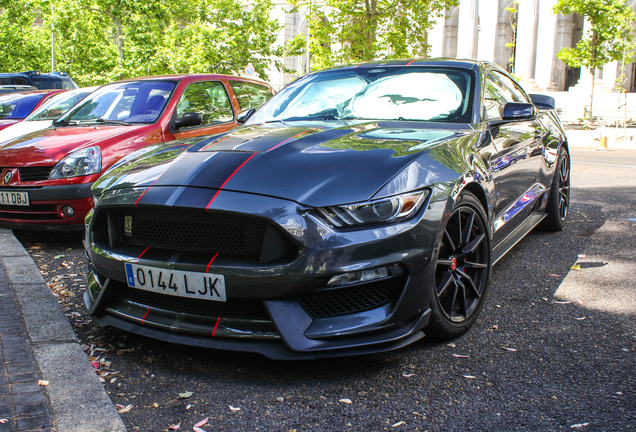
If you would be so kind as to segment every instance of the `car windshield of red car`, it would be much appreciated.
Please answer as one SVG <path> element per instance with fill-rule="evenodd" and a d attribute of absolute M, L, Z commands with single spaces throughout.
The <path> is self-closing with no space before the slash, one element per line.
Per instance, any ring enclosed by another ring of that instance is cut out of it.
<path fill-rule="evenodd" d="M 58 118 L 83 99 L 93 91 L 94 89 L 79 89 L 61 93 L 56 95 L 47 101 L 24 120 L 25 122 L 32 121 L 54 120 Z"/>
<path fill-rule="evenodd" d="M 0 96 L 0 119 L 22 119 L 26 118 L 37 104 L 45 95 L 44 93 L 26 94 L 19 94 L 14 93 Z"/>
<path fill-rule="evenodd" d="M 472 79 L 470 74 L 460 70 L 436 68 L 383 66 L 321 72 L 310 75 L 289 85 L 275 96 L 249 120 L 249 124 L 283 121 L 371 120 L 404 120 L 446 122 L 469 122 L 472 114 Z"/>
<path fill-rule="evenodd" d="M 101 88 L 72 109 L 60 120 L 72 125 L 80 123 L 122 122 L 131 123 L 152 123 L 156 121 L 162 112 L 176 84 L 172 81 L 145 80 L 134 82 L 114 83 Z"/>

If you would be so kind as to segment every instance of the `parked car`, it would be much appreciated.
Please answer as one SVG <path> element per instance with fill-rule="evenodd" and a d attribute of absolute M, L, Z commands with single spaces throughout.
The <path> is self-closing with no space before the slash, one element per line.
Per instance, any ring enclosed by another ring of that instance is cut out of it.
<path fill-rule="evenodd" d="M 11 73 L 0 73 L 0 85 L 22 85 L 33 86 L 39 89 L 61 89 L 70 90 L 78 88 L 77 84 L 64 72 L 43 73 L 39 71 L 25 71 L 27 72 Z"/>
<path fill-rule="evenodd" d="M 34 91 L 11 93 L 0 95 L 0 131 L 21 122 L 44 103 L 57 94 L 64 90 L 42 90 L 40 91 Z"/>
<path fill-rule="evenodd" d="M 0 85 L 0 94 L 6 93 L 23 92 L 28 91 L 37 90 L 37 88 L 33 86 L 27 85 Z"/>
<path fill-rule="evenodd" d="M 103 86 L 54 122 L 54 127 L 20 137 L 0 144 L 0 227 L 31 229 L 67 229 L 84 230 L 83 219 L 91 208 L 92 197 L 90 187 L 99 176 L 119 159 L 146 146 L 170 140 L 224 132 L 236 126 L 236 118 L 241 109 L 257 108 L 274 93 L 271 87 L 259 81 L 222 75 L 176 75 L 126 80 Z"/>
<path fill-rule="evenodd" d="M 82 100 L 99 87 L 88 87 L 60 93 L 55 95 L 33 112 L 21 122 L 12 125 L 0 131 L 0 143 L 51 127 L 53 122 Z"/>
<path fill-rule="evenodd" d="M 426 335 L 446 340 L 460 336 L 472 326 L 483 307 L 493 264 L 540 222 L 550 231 L 563 229 L 569 206 L 569 157 L 566 137 L 549 96 L 529 96 L 504 70 L 487 62 L 419 59 L 371 62 L 311 73 L 287 86 L 255 113 L 244 112 L 245 125 L 224 134 L 166 143 L 147 148 L 121 160 L 94 185 L 94 209 L 86 219 L 86 240 L 89 268 L 85 302 L 95 323 L 177 343 L 220 349 L 258 352 L 272 358 L 314 358 L 392 350 L 414 342 Z"/>

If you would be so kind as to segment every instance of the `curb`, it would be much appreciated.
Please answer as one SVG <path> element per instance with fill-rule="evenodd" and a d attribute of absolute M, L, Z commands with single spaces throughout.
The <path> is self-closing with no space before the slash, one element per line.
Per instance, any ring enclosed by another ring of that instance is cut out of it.
<path fill-rule="evenodd" d="M 26 329 L 28 346 L 32 351 L 41 376 L 51 384 L 43 388 L 49 402 L 54 430 L 62 432 L 127 432 L 124 424 L 94 371 L 86 355 L 81 349 L 73 329 L 46 284 L 35 263 L 10 230 L 0 229 L 0 264 L 4 266 L 10 289 L 13 293 Z"/>

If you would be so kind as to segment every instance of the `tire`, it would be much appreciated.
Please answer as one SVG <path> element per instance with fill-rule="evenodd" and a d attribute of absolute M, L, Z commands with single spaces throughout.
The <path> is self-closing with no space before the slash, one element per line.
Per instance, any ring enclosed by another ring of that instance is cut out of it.
<path fill-rule="evenodd" d="M 562 147 L 560 150 L 557 164 L 554 173 L 546 206 L 546 216 L 542 222 L 541 228 L 550 231 L 558 231 L 563 230 L 569 209 L 570 197 L 570 161 L 568 152 Z"/>
<path fill-rule="evenodd" d="M 435 270 L 435 286 L 431 292 L 430 305 L 432 313 L 428 326 L 424 329 L 425 335 L 438 339 L 446 340 L 455 338 L 463 334 L 473 325 L 481 311 L 490 283 L 490 275 L 492 266 L 489 233 L 487 228 L 485 212 L 479 200 L 473 195 L 464 191 L 459 197 L 446 223 L 439 245 Z"/>

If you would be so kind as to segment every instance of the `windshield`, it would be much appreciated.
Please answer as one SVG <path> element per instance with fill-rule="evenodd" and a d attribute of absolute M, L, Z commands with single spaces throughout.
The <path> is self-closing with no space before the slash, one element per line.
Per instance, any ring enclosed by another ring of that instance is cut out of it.
<path fill-rule="evenodd" d="M 96 89 L 97 87 L 68 91 L 55 96 L 41 106 L 25 119 L 25 122 L 30 121 L 54 120 L 58 118 Z"/>
<path fill-rule="evenodd" d="M 37 104 L 45 95 L 44 93 L 28 94 L 20 94 L 12 93 L 14 94 L 0 95 L 0 119 L 22 119 L 26 118 Z"/>
<path fill-rule="evenodd" d="M 157 120 L 168 100 L 176 84 L 172 81 L 166 81 L 144 80 L 144 81 L 117 83 L 104 86 L 95 92 L 78 105 L 69 111 L 64 117 L 60 118 L 58 122 L 66 122 L 70 124 L 108 122 L 119 123 L 123 122 L 130 123 L 152 123 Z"/>
<path fill-rule="evenodd" d="M 463 70 L 417 67 L 387 67 L 360 68 L 345 70 L 328 71 L 310 75 L 291 84 L 275 96 L 249 120 L 250 124 L 279 121 L 365 119 L 384 120 L 407 120 L 461 122 L 470 122 L 472 114 L 472 82 L 471 75 Z"/>

